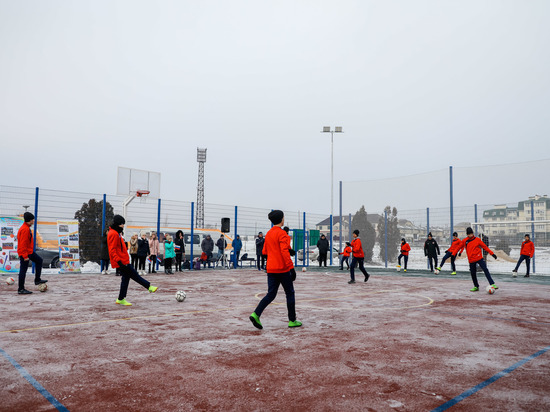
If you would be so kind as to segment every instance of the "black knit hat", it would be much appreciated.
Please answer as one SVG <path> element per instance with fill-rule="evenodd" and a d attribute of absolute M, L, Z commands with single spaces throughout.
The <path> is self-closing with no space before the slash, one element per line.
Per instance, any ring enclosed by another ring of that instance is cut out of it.
<path fill-rule="evenodd" d="M 30 212 L 25 212 L 23 216 L 24 216 L 24 220 L 25 222 L 29 222 L 35 219 L 35 216 Z"/>
<path fill-rule="evenodd" d="M 469 226 L 466 230 L 466 234 L 472 234 L 474 233 L 472 228 L 470 227 Z"/>
<path fill-rule="evenodd" d="M 123 216 L 119 215 L 115 215 L 113 219 L 113 226 L 120 226 L 121 224 L 125 224 L 125 220 Z"/>
<path fill-rule="evenodd" d="M 531 238 L 530 237 L 530 236 L 527 232 L 525 235 L 525 237 Z"/>
<path fill-rule="evenodd" d="M 268 219 L 271 221 L 273 225 L 276 225 L 282 222 L 284 215 L 284 213 L 280 210 L 272 210 L 268 215 Z"/>
<path fill-rule="evenodd" d="M 457 232 L 453 232 L 453 236 L 458 237 L 458 233 Z"/>
<path fill-rule="evenodd" d="M 428 234 L 428 237 L 433 237 L 432 233 L 430 231 Z"/>
<path fill-rule="evenodd" d="M 352 232 L 357 235 L 358 237 L 360 232 L 359 231 L 359 229 L 358 231 L 357 229 Z"/>
<path fill-rule="evenodd" d="M 402 242 L 406 242 L 406 239 L 404 238 L 401 239 Z"/>

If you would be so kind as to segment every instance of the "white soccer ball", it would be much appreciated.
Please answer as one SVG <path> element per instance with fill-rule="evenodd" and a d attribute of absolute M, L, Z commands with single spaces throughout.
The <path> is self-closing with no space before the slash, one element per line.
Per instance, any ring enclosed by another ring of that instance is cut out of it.
<path fill-rule="evenodd" d="M 517 277 L 517 272 L 513 272 L 512 275 L 514 278 Z"/>
<path fill-rule="evenodd" d="M 434 272 L 437 276 L 440 272 L 439 270 L 435 269 Z"/>
<path fill-rule="evenodd" d="M 489 294 L 493 294 L 495 293 L 495 289 L 492 285 L 488 285 L 486 288 L 487 293 Z"/>
<path fill-rule="evenodd" d="M 302 267 L 302 272 L 306 272 L 307 268 L 306 270 L 306 267 Z"/>
<path fill-rule="evenodd" d="M 401 268 L 402 267 L 398 267 L 396 268 L 397 272 L 400 272 Z"/>
<path fill-rule="evenodd" d="M 182 302 L 184 301 L 186 297 L 186 293 L 183 291 L 178 291 L 177 293 L 176 291 L 175 297 L 178 302 Z"/>
<path fill-rule="evenodd" d="M 9 277 L 6 279 L 6 283 L 9 285 L 13 285 L 15 283 L 15 279 L 13 277 Z"/>
<path fill-rule="evenodd" d="M 42 283 L 38 285 L 38 290 L 41 292 L 46 292 L 48 289 L 48 287 L 46 283 Z"/>

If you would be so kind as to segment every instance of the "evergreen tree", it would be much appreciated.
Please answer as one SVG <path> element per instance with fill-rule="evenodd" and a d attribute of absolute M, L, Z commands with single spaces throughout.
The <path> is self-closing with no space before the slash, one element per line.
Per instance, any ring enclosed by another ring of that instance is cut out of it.
<path fill-rule="evenodd" d="M 83 204 L 80 210 L 75 213 L 75 217 L 79 222 L 79 239 L 80 257 L 83 264 L 89 261 L 100 262 L 101 238 L 105 229 L 109 226 L 113 219 L 114 213 L 112 205 L 107 202 L 106 209 L 105 228 L 102 228 L 103 201 L 97 201 L 91 198 L 88 202 Z"/>
<path fill-rule="evenodd" d="M 362 240 L 362 244 L 365 257 L 365 261 L 372 262 L 373 254 L 373 250 L 376 239 L 376 233 L 374 228 L 371 223 L 367 219 L 367 214 L 364 205 L 356 213 L 353 217 L 352 222 L 352 230 L 358 229 L 360 232 L 360 236 Z"/>
<path fill-rule="evenodd" d="M 384 211 L 387 215 L 387 233 L 388 261 L 392 261 L 396 259 L 398 254 L 401 236 L 398 226 L 397 210 L 394 206 L 393 210 L 390 206 L 386 206 Z M 378 231 L 378 240 L 380 247 L 380 254 L 379 256 L 381 260 L 385 260 L 385 218 L 383 213 L 379 220 L 377 227 Z"/>

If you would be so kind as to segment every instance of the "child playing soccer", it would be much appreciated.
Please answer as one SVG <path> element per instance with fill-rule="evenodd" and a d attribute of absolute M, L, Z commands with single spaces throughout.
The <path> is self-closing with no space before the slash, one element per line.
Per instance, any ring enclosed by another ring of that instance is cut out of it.
<path fill-rule="evenodd" d="M 479 285 L 476 274 L 476 266 L 478 265 L 483 271 L 490 285 L 494 286 L 494 290 L 499 288 L 494 282 L 490 274 L 485 261 L 483 258 L 482 250 L 483 250 L 492 255 L 494 259 L 497 259 L 497 255 L 484 244 L 479 238 L 475 237 L 472 228 L 468 227 L 466 230 L 467 238 L 463 239 L 461 248 L 459 255 L 461 254 L 462 250 L 466 249 L 470 266 L 470 271 L 474 286 L 470 291 L 475 292 L 479 291 Z"/>
<path fill-rule="evenodd" d="M 523 277 L 530 277 L 530 261 L 534 254 L 535 250 L 534 244 L 530 239 L 530 235 L 525 233 L 525 239 L 521 246 L 520 253 L 520 257 L 514 270 L 513 271 L 513 276 L 517 276 L 517 272 L 522 262 L 525 260 L 526 264 L 526 275 Z"/>
<path fill-rule="evenodd" d="M 346 245 L 342 253 L 340 253 L 341 256 L 340 261 L 340 270 L 343 270 L 344 261 L 346 264 L 348 269 L 350 268 L 349 263 L 349 256 L 350 256 L 352 252 L 351 243 L 346 241 Z"/>
<path fill-rule="evenodd" d="M 266 233 L 262 254 L 267 256 L 267 263 L 266 268 L 268 284 L 268 291 L 249 318 L 253 325 L 259 329 L 263 329 L 260 317 L 267 306 L 275 299 L 280 285 L 283 286 L 286 296 L 289 323 L 287 324 L 290 328 L 303 326 L 301 322 L 296 320 L 295 305 L 295 295 L 293 282 L 296 278 L 296 273 L 290 256 L 289 249 L 290 244 L 288 235 L 282 228 L 284 224 L 284 213 L 279 210 L 275 210 L 269 213 L 268 217 L 274 226 Z"/>
<path fill-rule="evenodd" d="M 35 275 L 35 285 L 48 282 L 46 280 L 42 280 L 41 275 L 43 260 L 39 255 L 34 252 L 33 234 L 30 228 L 33 224 L 35 218 L 33 214 L 29 212 L 24 212 L 24 223 L 20 228 L 17 235 L 17 251 L 20 261 L 20 268 L 18 280 L 18 294 L 26 295 L 27 294 L 32 294 L 32 292 L 25 289 L 25 284 L 26 274 L 30 261 L 34 262 L 36 270 Z"/>
<path fill-rule="evenodd" d="M 452 259 L 451 260 L 451 266 L 452 270 L 451 275 L 456 275 L 456 268 L 455 263 L 456 257 L 459 251 L 462 247 L 462 242 L 459 238 L 457 232 L 453 232 L 453 239 L 450 248 L 446 250 L 440 266 L 436 268 L 438 272 L 442 270 L 441 269 L 448 258 Z"/>
<path fill-rule="evenodd" d="M 401 268 L 401 258 L 405 259 L 404 260 L 404 272 L 408 271 L 407 270 L 407 266 L 409 253 L 411 249 L 410 245 L 406 242 L 405 238 L 402 238 L 401 241 L 400 255 L 398 257 L 398 263 L 397 268 Z"/>
<path fill-rule="evenodd" d="M 355 283 L 355 279 L 354 270 L 356 265 L 359 264 L 360 271 L 364 274 L 364 282 L 367 282 L 370 276 L 367 272 L 364 267 L 364 254 L 361 241 L 359 237 L 359 230 L 355 229 L 353 233 L 353 239 L 351 243 L 352 250 L 353 256 L 350 268 L 350 274 L 351 280 L 347 283 L 351 284 Z"/>

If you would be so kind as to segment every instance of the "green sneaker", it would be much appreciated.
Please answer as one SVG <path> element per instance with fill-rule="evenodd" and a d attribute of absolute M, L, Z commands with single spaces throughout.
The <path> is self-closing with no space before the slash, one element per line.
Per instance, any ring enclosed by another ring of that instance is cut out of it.
<path fill-rule="evenodd" d="M 149 292 L 151 293 L 155 293 L 157 291 L 158 287 L 150 285 L 148 289 Z"/>
<path fill-rule="evenodd" d="M 451 272 L 451 275 L 455 275 L 458 273 L 456 272 Z"/>
<path fill-rule="evenodd" d="M 255 327 L 259 329 L 263 329 L 263 327 L 260 321 L 260 319 L 258 315 L 254 312 L 250 315 L 250 317 L 249 318 L 252 323 L 254 326 Z"/>
<path fill-rule="evenodd" d="M 302 325 L 302 323 L 301 322 L 296 320 L 297 321 L 289 321 L 288 326 L 290 328 L 297 327 L 301 327 Z"/>
<path fill-rule="evenodd" d="M 496 284 L 492 284 L 494 285 L 491 285 L 495 290 L 499 288 L 498 287 Z"/>
<path fill-rule="evenodd" d="M 441 267 L 436 267 L 436 270 L 441 271 Z"/>
<path fill-rule="evenodd" d="M 125 299 L 119 300 L 118 298 L 116 301 L 116 304 L 119 304 L 125 306 L 132 306 L 132 303 L 131 303 Z"/>
<path fill-rule="evenodd" d="M 477 287 L 472 287 L 474 288 L 470 289 L 471 292 L 475 292 L 479 291 L 479 288 Z"/>

